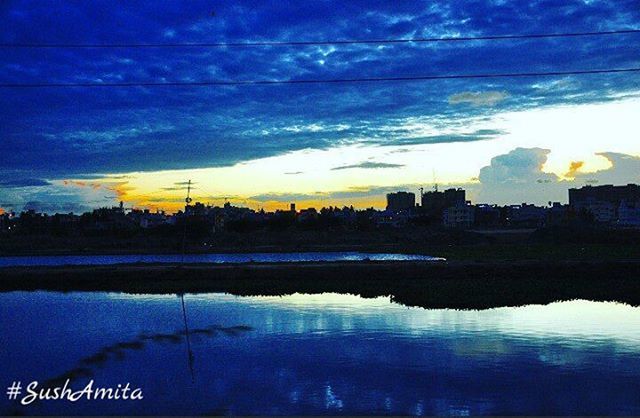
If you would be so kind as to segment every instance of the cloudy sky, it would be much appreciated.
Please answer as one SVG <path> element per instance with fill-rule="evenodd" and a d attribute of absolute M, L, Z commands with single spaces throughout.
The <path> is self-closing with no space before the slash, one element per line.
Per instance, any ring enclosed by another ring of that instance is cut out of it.
<path fill-rule="evenodd" d="M 0 211 L 33 208 L 50 212 L 80 211 L 125 201 L 126 205 L 174 210 L 183 204 L 186 179 L 195 182 L 194 199 L 219 205 L 225 201 L 257 208 L 276 209 L 294 201 L 300 206 L 344 205 L 384 207 L 387 191 L 450 186 L 466 187 L 471 201 L 505 203 L 567 201 L 567 188 L 583 185 L 640 182 L 640 72 L 536 77 L 275 85 L 0 88 Z M 636 0 L 390 2 L 386 1 L 135 1 L 9 1 L 0 2 L 0 44 L 155 44 L 394 39 L 584 32 L 640 29 L 640 8 Z M 193 82 L 217 80 L 317 80 L 437 75 L 548 72 L 640 67 L 640 33 L 601 36 L 394 44 L 342 44 L 201 48 L 0 48 L 0 84 Z"/>

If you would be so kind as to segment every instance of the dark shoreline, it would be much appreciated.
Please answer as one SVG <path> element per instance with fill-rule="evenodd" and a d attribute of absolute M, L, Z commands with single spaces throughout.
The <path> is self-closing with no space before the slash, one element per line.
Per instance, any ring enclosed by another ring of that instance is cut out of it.
<path fill-rule="evenodd" d="M 545 244 L 547 243 L 507 242 L 503 243 L 459 245 L 455 244 L 419 245 L 409 243 L 367 244 L 358 245 L 350 244 L 339 245 L 333 244 L 299 245 L 301 244 L 275 245 L 227 246 L 203 248 L 187 248 L 186 254 L 223 254 L 314 252 L 396 253 L 426 255 L 445 258 L 450 261 L 463 262 L 481 262 L 488 263 L 530 261 L 534 262 L 595 261 L 611 261 L 640 260 L 640 244 L 560 243 Z M 109 255 L 149 255 L 180 254 L 182 250 L 173 248 L 152 248 L 143 246 L 133 248 L 119 247 L 75 249 L 60 247 L 41 249 L 0 251 L 0 257 L 78 256 Z"/>
<path fill-rule="evenodd" d="M 331 292 L 356 294 L 365 297 L 390 296 L 393 301 L 409 306 L 429 308 L 484 309 L 502 306 L 517 306 L 529 304 L 544 304 L 563 300 L 584 299 L 598 301 L 611 301 L 640 306 L 640 261 L 545 261 L 457 262 L 422 262 L 410 261 L 384 262 L 367 261 L 361 262 L 266 263 L 210 265 L 194 264 L 180 265 L 158 264 L 138 264 L 103 266 L 27 267 L 7 267 L 0 269 L 0 292 L 45 290 L 54 291 L 101 291 L 157 294 L 221 292 L 237 295 L 283 295 L 295 293 L 318 293 Z"/>
<path fill-rule="evenodd" d="M 196 254 L 267 253 L 312 252 L 357 252 L 368 253 L 417 251 L 396 244 L 378 245 L 346 245 L 315 245 L 293 246 L 271 245 L 245 247 L 241 246 L 202 248 L 192 248 L 186 251 L 185 254 Z M 94 248 L 81 250 L 75 249 L 41 249 L 26 251 L 6 252 L 0 252 L 0 257 L 4 256 L 11 257 L 56 256 L 97 255 L 169 255 L 180 254 L 182 250 L 174 248 L 110 248 L 98 249 Z"/>

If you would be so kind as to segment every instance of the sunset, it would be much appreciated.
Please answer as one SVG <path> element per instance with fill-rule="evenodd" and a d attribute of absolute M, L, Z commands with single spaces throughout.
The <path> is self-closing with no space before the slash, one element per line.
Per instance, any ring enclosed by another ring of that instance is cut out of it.
<path fill-rule="evenodd" d="M 522 34 L 552 34 L 635 29 L 638 10 L 634 2 L 575 2 L 556 8 L 532 4 L 519 8 L 500 2 L 425 5 L 417 2 L 399 4 L 352 2 L 347 5 L 324 2 L 309 4 L 191 2 L 181 7 L 168 3 L 148 8 L 141 2 L 116 11 L 101 1 L 83 4 L 10 2 L 3 5 L 3 78 L 2 99 L 0 207 L 5 210 L 83 211 L 124 201 L 128 206 L 175 211 L 182 207 L 185 191 L 175 185 L 193 178 L 195 198 L 217 205 L 225 202 L 273 210 L 296 200 L 303 207 L 329 205 L 384 208 L 387 191 L 448 186 L 467 187 L 473 203 L 517 204 L 523 199 L 508 192 L 514 184 L 527 190 L 527 202 L 566 201 L 566 189 L 589 181 L 625 184 L 640 180 L 640 152 L 634 118 L 640 110 L 639 73 L 570 74 L 579 71 L 633 69 L 640 66 L 639 34 L 634 31 L 602 35 L 430 42 L 418 40 Z M 322 80 L 493 74 L 550 73 L 567 75 L 326 83 Z M 305 84 L 194 86 L 188 82 L 245 81 L 318 81 Z M 370 43 L 331 43 L 326 40 L 382 40 Z M 91 86 L 45 87 L 47 83 L 68 84 L 87 83 Z M 216 47 L 189 46 L 214 41 Z M 388 42 L 399 39 L 418 39 L 414 42 Z M 584 163 L 570 173 L 573 162 Z M 550 179 L 543 187 L 535 180 Z"/>
<path fill-rule="evenodd" d="M 0 385 L 0 416 L 640 416 L 640 6 L 637 0 L 462 0 L 456 1 L 274 0 L 5 0 L 0 2 Z"/>

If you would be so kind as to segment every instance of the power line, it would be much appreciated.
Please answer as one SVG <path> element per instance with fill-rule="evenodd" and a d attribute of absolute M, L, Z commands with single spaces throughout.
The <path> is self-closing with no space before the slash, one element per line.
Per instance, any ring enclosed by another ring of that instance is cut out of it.
<path fill-rule="evenodd" d="M 51 44 L 39 43 L 0 43 L 0 48 L 177 48 L 188 47 L 199 48 L 240 47 L 287 46 L 313 46 L 359 44 L 395 44 L 418 43 L 453 42 L 507 40 L 530 39 L 563 38 L 603 36 L 640 33 L 640 29 L 626 29 L 622 30 L 579 32 L 524 34 L 496 35 L 458 37 L 436 37 L 418 38 L 346 40 L 295 41 L 266 41 L 244 42 L 224 42 L 182 43 L 114 43 L 110 44 L 94 43 L 55 43 Z"/>
<path fill-rule="evenodd" d="M 634 68 L 624 68 L 563 71 L 537 72 L 509 73 L 459 74 L 410 76 L 388 77 L 358 78 L 314 79 L 266 80 L 225 80 L 157 82 L 103 82 L 55 83 L 0 83 L 0 88 L 54 88 L 77 87 L 190 87 L 256 85 L 316 84 L 358 83 L 379 82 L 417 81 L 463 79 L 519 78 L 576 75 L 608 74 L 640 72 L 640 67 Z"/>

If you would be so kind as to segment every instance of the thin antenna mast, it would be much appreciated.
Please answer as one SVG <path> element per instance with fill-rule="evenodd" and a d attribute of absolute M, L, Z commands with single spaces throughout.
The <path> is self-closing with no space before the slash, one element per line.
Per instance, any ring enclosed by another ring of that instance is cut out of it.
<path fill-rule="evenodd" d="M 437 180 L 435 172 L 435 169 L 432 169 L 432 170 L 433 188 L 435 192 L 438 192 L 438 187 Z"/>
<path fill-rule="evenodd" d="M 188 215 L 187 213 L 189 205 L 192 201 L 192 199 L 190 196 L 191 180 L 188 180 L 187 196 L 185 200 L 186 204 L 185 209 L 183 223 L 184 223 L 183 228 L 182 246 L 181 263 L 184 264 L 185 252 L 186 245 L 187 223 Z"/>
<path fill-rule="evenodd" d="M 188 180 L 187 196 L 185 200 L 187 206 L 191 203 L 192 199 L 190 198 L 190 194 L 191 180 Z"/>

